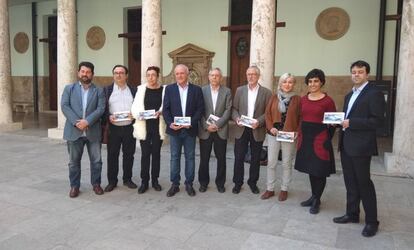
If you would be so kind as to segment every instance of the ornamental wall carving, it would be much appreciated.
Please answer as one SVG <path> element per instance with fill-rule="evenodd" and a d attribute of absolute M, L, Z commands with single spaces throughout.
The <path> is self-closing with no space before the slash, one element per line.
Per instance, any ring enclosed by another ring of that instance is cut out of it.
<path fill-rule="evenodd" d="M 189 68 L 190 72 L 190 82 L 201 86 L 208 83 L 208 72 L 212 66 L 212 58 L 214 57 L 215 53 L 204 49 L 193 44 L 189 43 L 167 54 L 172 58 L 173 66 L 171 72 L 167 76 L 163 77 L 163 83 L 170 83 L 175 82 L 174 75 L 174 69 L 176 65 L 180 64 L 184 64 Z"/>

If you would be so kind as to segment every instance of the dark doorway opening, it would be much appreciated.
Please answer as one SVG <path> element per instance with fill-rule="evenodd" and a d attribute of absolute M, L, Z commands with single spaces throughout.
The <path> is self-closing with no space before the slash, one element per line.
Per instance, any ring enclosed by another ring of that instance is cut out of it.
<path fill-rule="evenodd" d="M 127 12 L 127 24 L 128 30 L 127 28 L 128 35 L 127 37 L 128 41 L 128 66 L 129 70 L 128 81 L 131 85 L 138 86 L 141 82 L 141 37 L 142 15 L 142 11 L 141 7 L 136 9 L 129 9 Z"/>
<path fill-rule="evenodd" d="M 57 111 L 57 16 L 52 16 L 48 18 L 48 43 L 49 65 L 49 106 L 50 110 Z"/>
<path fill-rule="evenodd" d="M 237 30 L 230 31 L 230 65 L 229 86 L 231 89 L 234 96 L 237 87 L 241 85 L 245 84 L 247 80 L 245 73 L 249 65 L 250 55 L 250 39 L 251 33 L 250 29 L 241 29 Z M 230 26 L 236 26 L 251 25 L 252 17 L 252 0 L 231 0 L 231 17 Z"/>

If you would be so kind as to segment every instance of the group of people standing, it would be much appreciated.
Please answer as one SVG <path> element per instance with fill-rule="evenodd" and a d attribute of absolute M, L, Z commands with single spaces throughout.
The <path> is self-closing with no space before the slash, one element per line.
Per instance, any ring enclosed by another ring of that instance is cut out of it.
<path fill-rule="evenodd" d="M 206 192 L 210 181 L 209 170 L 210 155 L 213 148 L 217 161 L 217 173 L 215 181 L 218 192 L 225 193 L 226 167 L 226 153 L 230 118 L 235 122 L 233 193 L 238 195 L 244 182 L 244 160 L 249 147 L 251 158 L 247 183 L 252 193 L 260 193 L 257 183 L 260 169 L 260 156 L 265 137 L 268 145 L 267 190 L 261 195 L 261 199 L 268 199 L 275 195 L 276 171 L 279 154 L 281 150 L 282 179 L 278 200 L 283 201 L 288 198 L 288 188 L 292 178 L 292 168 L 309 175 L 312 196 L 299 204 L 310 207 L 309 212 L 316 215 L 319 211 L 323 192 L 326 185 L 326 178 L 336 172 L 332 140 L 335 130 L 339 127 L 339 147 L 347 195 L 346 215 L 333 219 L 335 223 L 359 222 L 359 206 L 361 199 L 366 215 L 366 225 L 362 233 L 365 237 L 377 234 L 378 226 L 375 188 L 370 178 L 371 155 L 377 155 L 376 130 L 383 122 L 385 102 L 381 92 L 368 82 L 370 65 L 363 61 L 357 61 L 350 66 L 354 88 L 345 98 L 344 108 L 345 118 L 340 125 L 323 124 L 324 112 L 336 112 L 335 102 L 321 89 L 326 81 L 324 71 L 315 68 L 304 77 L 309 92 L 302 97 L 294 93 L 295 77 L 287 72 L 281 76 L 275 94 L 259 84 L 260 70 L 257 66 L 251 66 L 246 70 L 247 84 L 237 88 L 233 101 L 230 89 L 222 85 L 222 71 L 215 67 L 208 72 L 209 83 L 202 88 L 189 82 L 189 68 L 179 63 L 174 69 L 175 83 L 163 86 L 159 82 L 160 69 L 156 66 L 148 67 L 146 74 L 147 82 L 135 88 L 127 84 L 128 68 L 122 65 L 115 65 L 112 71 L 114 83 L 102 89 L 91 83 L 95 67 L 89 62 L 79 63 L 78 82 L 66 86 L 61 99 L 62 110 L 67 119 L 64 132 L 69 154 L 69 176 L 71 188 L 69 196 L 73 198 L 79 196 L 80 178 L 80 162 L 85 144 L 89 153 L 92 189 L 98 196 L 117 187 L 119 167 L 119 155 L 122 148 L 123 185 L 133 189 L 138 188 L 138 193 L 143 194 L 149 187 L 149 180 L 156 191 L 163 190 L 158 181 L 160 169 L 160 152 L 162 143 L 168 133 L 170 144 L 170 176 L 171 186 L 167 192 L 168 197 L 174 196 L 180 189 L 181 155 L 184 147 L 185 169 L 185 190 L 189 196 L 194 196 L 195 156 L 196 137 L 199 136 L 200 154 L 200 165 L 198 170 L 199 192 Z M 132 170 L 137 138 L 141 144 L 141 183 L 139 188 L 132 180 Z M 103 191 L 101 187 L 101 139 L 107 143 L 108 155 L 108 184 Z M 294 142 L 278 140 L 277 135 L 282 132 L 294 132 Z M 141 114 L 152 109 L 151 119 L 146 119 Z M 189 123 L 178 123 L 176 118 L 189 118 Z M 118 113 L 127 113 L 127 117 L 118 120 Z M 250 121 L 246 126 L 245 117 Z"/>

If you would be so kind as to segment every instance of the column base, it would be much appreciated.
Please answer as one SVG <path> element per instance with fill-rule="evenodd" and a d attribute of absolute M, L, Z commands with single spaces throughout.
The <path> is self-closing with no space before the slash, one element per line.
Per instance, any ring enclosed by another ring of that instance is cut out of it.
<path fill-rule="evenodd" d="M 48 130 L 48 137 L 54 139 L 58 139 L 62 140 L 63 138 L 63 129 L 59 128 L 51 128 L 49 129 Z"/>
<path fill-rule="evenodd" d="M 15 123 L 10 123 L 0 124 L 0 132 L 7 132 L 21 130 L 22 128 L 22 123 L 20 122 L 13 122 Z"/>
<path fill-rule="evenodd" d="M 398 176 L 407 177 L 414 177 L 414 160 L 401 155 L 398 155 L 394 153 L 385 152 L 384 155 L 384 164 L 387 172 Z"/>

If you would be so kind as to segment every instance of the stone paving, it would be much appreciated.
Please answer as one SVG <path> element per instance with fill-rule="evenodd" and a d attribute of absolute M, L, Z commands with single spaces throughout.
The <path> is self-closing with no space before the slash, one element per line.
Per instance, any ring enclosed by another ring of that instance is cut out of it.
<path fill-rule="evenodd" d="M 69 188 L 66 145 L 64 141 L 47 139 L 44 132 L 22 130 L 17 132 L 0 134 L 0 249 L 172 249 L 394 249 L 414 249 L 414 183 L 413 179 L 385 176 L 380 159 L 375 159 L 373 179 L 377 190 L 379 210 L 380 232 L 373 238 L 362 238 L 363 218 L 360 224 L 339 225 L 332 222 L 332 218 L 343 214 L 345 206 L 345 190 L 341 172 L 330 177 L 322 199 L 321 212 L 312 216 L 306 208 L 300 207 L 299 202 L 309 197 L 309 183 L 306 175 L 294 171 L 288 201 L 280 202 L 275 198 L 263 201 L 256 195 L 252 194 L 246 184 L 239 195 L 232 194 L 233 151 L 231 142 L 228 149 L 226 193 L 220 194 L 211 183 L 206 193 L 198 193 L 199 182 L 195 181 L 196 197 L 189 197 L 181 184 L 181 192 L 170 198 L 166 197 L 166 192 L 169 187 L 169 145 L 163 145 L 160 183 L 164 189 L 159 193 L 150 188 L 146 193 L 138 195 L 136 189 L 132 190 L 120 185 L 113 191 L 100 196 L 94 194 L 89 183 L 90 174 L 86 152 L 83 158 L 81 193 L 78 198 L 72 199 L 68 196 Z M 139 148 L 137 150 L 134 168 L 134 181 L 139 184 Z M 262 167 L 258 185 L 262 192 L 265 188 L 266 169 Z M 101 183 L 106 186 L 106 147 L 103 151 L 104 164 Z M 214 180 L 215 170 L 210 170 Z"/>

